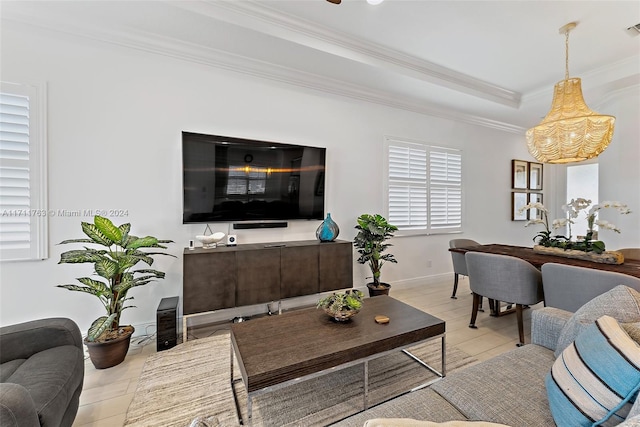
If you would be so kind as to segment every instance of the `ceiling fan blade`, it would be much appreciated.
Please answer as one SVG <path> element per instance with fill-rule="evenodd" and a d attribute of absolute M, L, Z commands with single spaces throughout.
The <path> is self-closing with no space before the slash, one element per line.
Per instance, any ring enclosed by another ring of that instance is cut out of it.
<path fill-rule="evenodd" d="M 341 0 L 326 0 L 329 2 L 333 4 L 340 4 L 341 2 Z"/>

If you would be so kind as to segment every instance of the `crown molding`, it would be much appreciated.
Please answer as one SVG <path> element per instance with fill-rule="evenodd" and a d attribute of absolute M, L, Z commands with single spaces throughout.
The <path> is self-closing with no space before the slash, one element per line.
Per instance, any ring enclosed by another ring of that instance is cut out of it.
<path fill-rule="evenodd" d="M 638 55 L 610 63 L 584 73 L 579 76 L 575 75 L 571 75 L 571 77 L 580 77 L 584 87 L 589 89 L 603 84 L 608 85 L 613 80 L 627 81 L 628 83 L 615 88 L 616 91 L 627 87 L 631 87 L 635 85 L 637 80 L 629 79 L 627 77 L 640 75 L 640 68 L 638 64 Z M 558 82 L 554 82 L 525 94 L 522 98 L 523 105 L 541 99 L 548 99 L 550 101 L 553 94 L 554 85 Z"/>
<path fill-rule="evenodd" d="M 422 59 L 401 53 L 378 44 L 364 42 L 345 33 L 341 33 L 328 27 L 290 15 L 255 1 L 244 1 L 240 2 L 207 0 L 200 2 L 167 2 L 172 6 L 227 22 L 316 49 L 351 60 L 385 69 L 427 82 L 443 86 L 456 91 L 514 108 L 520 107 L 521 94 Z"/>
<path fill-rule="evenodd" d="M 17 24 L 13 27 L 18 31 L 25 31 L 29 28 L 37 28 L 49 33 L 64 34 L 146 52 L 189 62 L 213 67 L 301 88 L 315 92 L 326 93 L 340 97 L 344 97 L 426 115 L 518 134 L 524 134 L 525 128 L 508 123 L 468 114 L 419 100 L 399 99 L 397 94 L 347 82 L 262 61 L 156 34 L 130 30 L 115 30 L 79 22 L 53 20 L 49 18 L 38 18 L 14 13 L 9 16 L 5 13 L 2 19 L 4 25 Z"/>
<path fill-rule="evenodd" d="M 603 106 L 612 102 L 615 102 L 629 96 L 637 97 L 640 90 L 640 76 L 636 75 L 633 79 L 623 79 L 626 81 L 633 81 L 629 84 L 620 85 L 620 87 L 615 87 L 615 84 L 623 81 L 614 82 L 614 84 L 609 87 L 610 90 L 605 95 L 598 99 L 598 103 L 594 103 L 594 108 L 599 110 Z"/>

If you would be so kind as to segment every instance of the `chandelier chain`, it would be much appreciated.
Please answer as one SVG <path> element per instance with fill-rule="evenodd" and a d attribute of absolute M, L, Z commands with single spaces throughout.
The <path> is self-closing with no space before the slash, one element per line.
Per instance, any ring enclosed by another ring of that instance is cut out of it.
<path fill-rule="evenodd" d="M 569 80 L 569 34 L 570 30 L 568 28 L 565 32 L 565 53 L 566 51 L 565 60 L 565 80 Z"/>

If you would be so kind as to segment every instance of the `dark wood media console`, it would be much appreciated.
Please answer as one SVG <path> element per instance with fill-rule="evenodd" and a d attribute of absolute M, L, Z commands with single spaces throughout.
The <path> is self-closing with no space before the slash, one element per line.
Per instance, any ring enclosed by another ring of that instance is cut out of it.
<path fill-rule="evenodd" d="M 185 248 L 183 256 L 183 332 L 185 338 L 187 330 L 186 319 L 190 316 L 222 309 L 264 303 L 282 299 L 353 287 L 353 254 L 352 243 L 348 241 L 320 242 L 316 240 L 247 244 L 209 249 L 198 248 L 191 250 Z"/>

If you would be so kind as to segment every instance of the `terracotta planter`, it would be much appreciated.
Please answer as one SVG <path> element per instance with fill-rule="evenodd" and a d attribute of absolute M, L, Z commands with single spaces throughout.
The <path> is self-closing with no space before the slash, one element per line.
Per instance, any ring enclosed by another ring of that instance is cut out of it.
<path fill-rule="evenodd" d="M 375 287 L 374 283 L 369 283 L 368 282 L 367 287 L 369 291 L 369 297 L 373 297 L 381 295 L 389 295 L 389 291 L 391 286 L 387 283 L 381 283 L 380 282 L 381 288 Z"/>
<path fill-rule="evenodd" d="M 135 330 L 133 326 L 122 326 L 124 333 L 112 340 L 101 342 L 90 342 L 85 339 L 84 342 L 88 349 L 91 360 L 96 369 L 106 369 L 120 364 L 125 358 L 129 348 L 131 336 Z"/>

